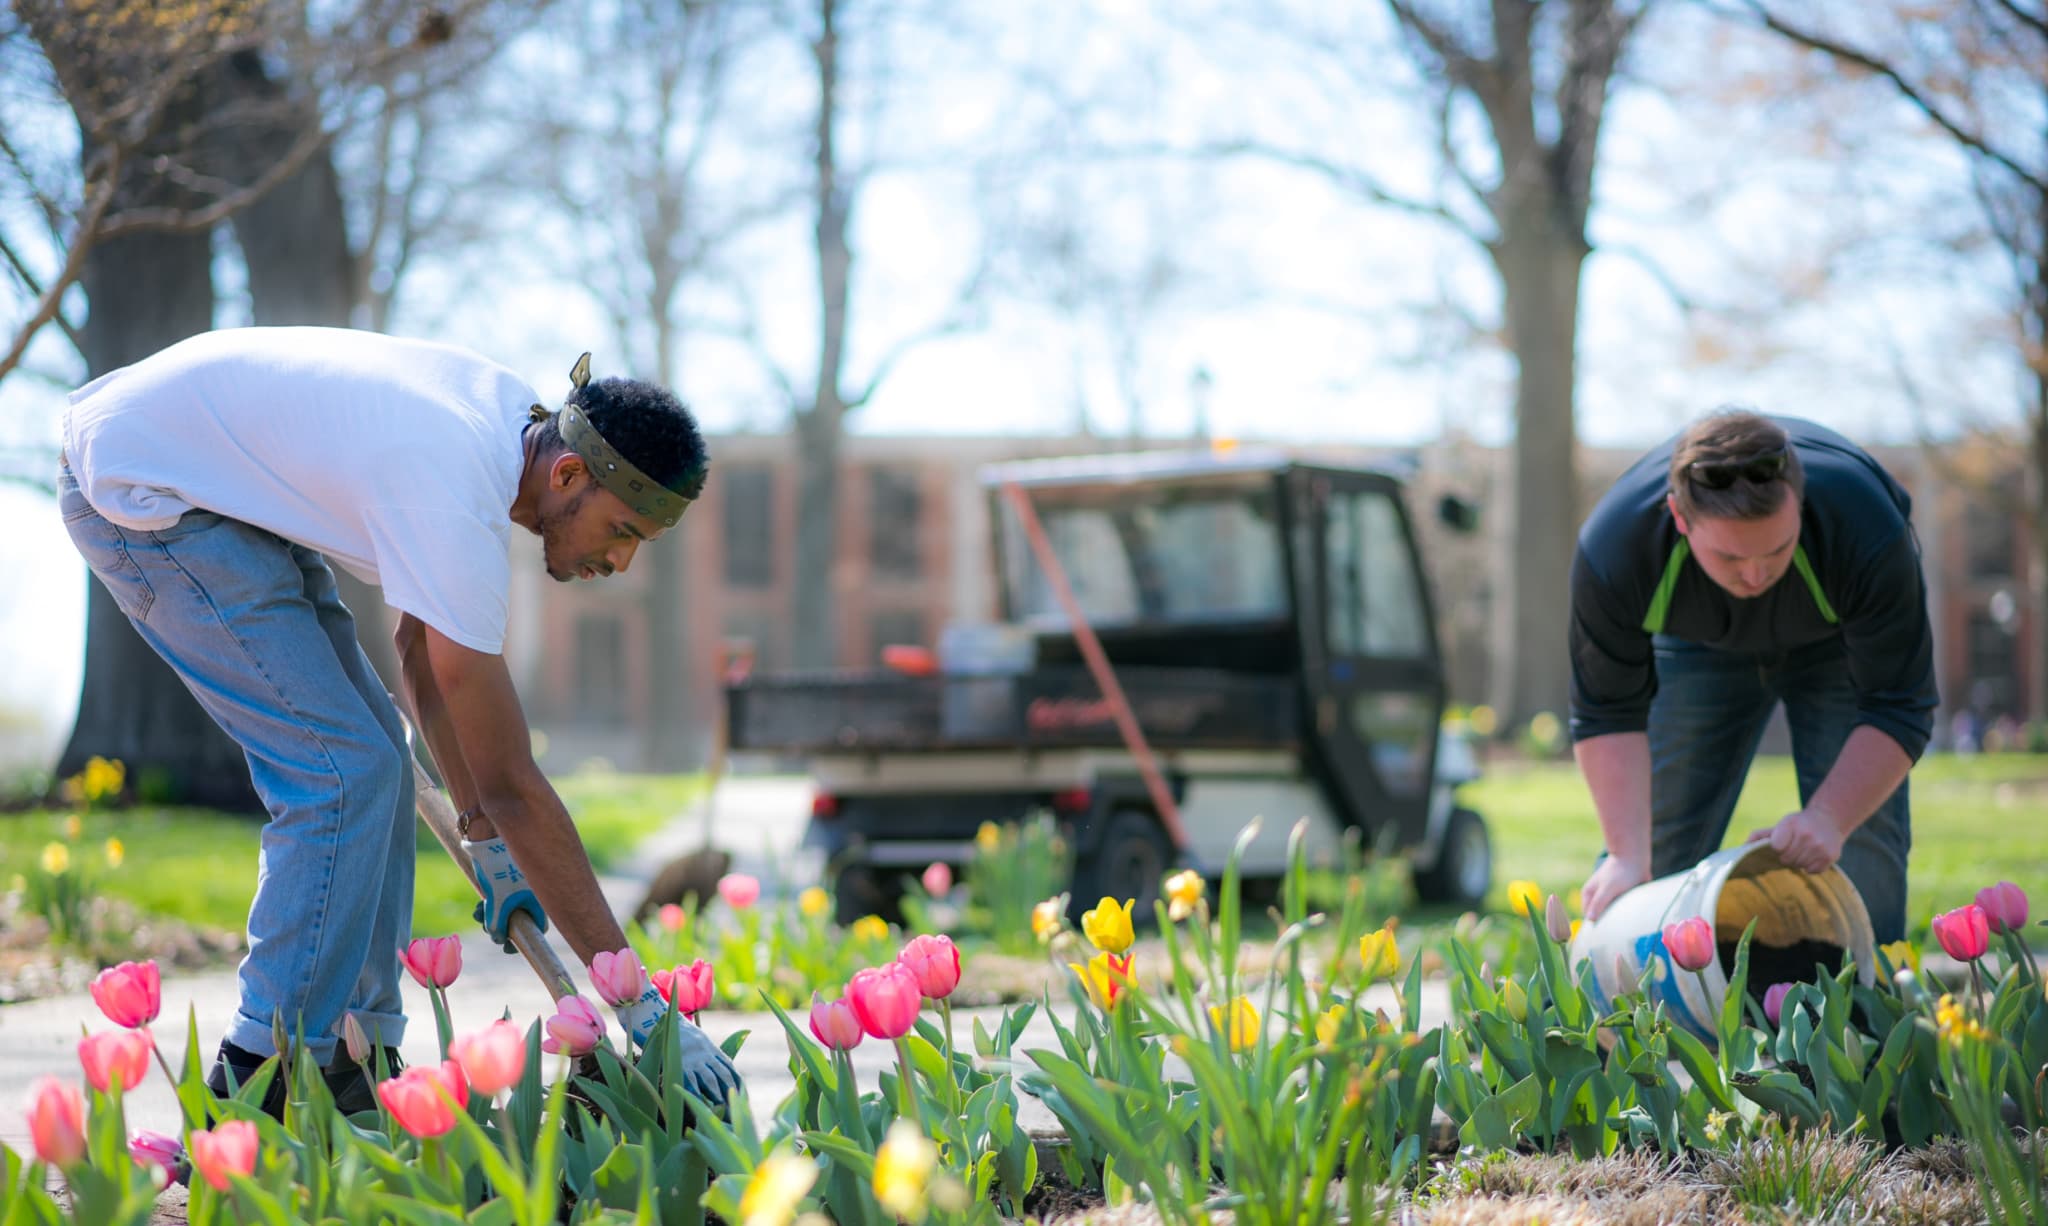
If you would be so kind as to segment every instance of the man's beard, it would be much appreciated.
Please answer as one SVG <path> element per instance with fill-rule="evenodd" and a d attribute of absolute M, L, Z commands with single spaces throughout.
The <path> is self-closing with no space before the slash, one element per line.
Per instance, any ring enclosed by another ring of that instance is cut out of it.
<path fill-rule="evenodd" d="M 562 543 L 570 524 L 591 492 L 586 488 L 573 497 L 558 513 L 541 515 L 540 527 L 543 545 L 543 558 L 548 574 L 558 582 L 566 583 L 577 579 L 579 568 L 571 565 L 566 571 L 557 569 L 557 554 L 566 550 Z"/>

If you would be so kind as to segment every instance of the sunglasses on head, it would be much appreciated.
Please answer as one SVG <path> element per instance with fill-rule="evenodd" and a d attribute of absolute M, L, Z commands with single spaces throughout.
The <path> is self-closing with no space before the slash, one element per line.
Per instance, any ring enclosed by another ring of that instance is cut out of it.
<path fill-rule="evenodd" d="M 1716 491 L 1728 489 L 1739 479 L 1759 484 L 1780 478 L 1785 470 L 1789 457 L 1785 447 L 1770 452 L 1740 460 L 1695 461 L 1687 467 L 1689 479 L 1702 488 Z"/>

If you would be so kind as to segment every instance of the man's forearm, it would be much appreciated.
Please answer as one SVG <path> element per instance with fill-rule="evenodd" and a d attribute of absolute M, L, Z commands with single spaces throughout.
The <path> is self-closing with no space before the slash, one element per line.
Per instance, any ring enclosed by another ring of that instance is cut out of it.
<path fill-rule="evenodd" d="M 1574 755 L 1591 794 L 1608 855 L 1647 870 L 1651 856 L 1650 786 L 1651 764 L 1647 733 L 1629 732 L 1592 737 L 1575 743 Z"/>
<path fill-rule="evenodd" d="M 1914 762 L 1894 738 L 1872 725 L 1859 725 L 1852 730 L 1833 766 L 1805 807 L 1828 818 L 1845 838 L 1871 816 L 1905 780 Z"/>

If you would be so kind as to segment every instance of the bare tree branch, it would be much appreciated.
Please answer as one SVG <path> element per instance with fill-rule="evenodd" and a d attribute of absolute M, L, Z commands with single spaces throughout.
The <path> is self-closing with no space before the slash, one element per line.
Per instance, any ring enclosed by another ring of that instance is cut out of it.
<path fill-rule="evenodd" d="M 0 379 L 4 379 L 20 362 L 36 332 L 59 314 L 63 294 L 83 274 L 90 243 L 74 242 L 67 253 L 66 262 L 44 291 L 26 322 L 18 329 L 7 353 L 0 357 Z M 99 223 L 115 195 L 117 176 L 109 174 L 89 193 L 86 207 L 81 219 L 81 229 L 90 233 Z"/>
<path fill-rule="evenodd" d="M 1469 240 L 1483 247 L 1493 241 L 1444 205 L 1403 195 L 1389 190 L 1375 178 L 1356 168 L 1338 165 L 1321 156 L 1303 151 L 1284 149 L 1250 141 L 1229 141 L 1204 145 L 1189 151 L 1190 156 L 1211 158 L 1252 157 L 1317 174 L 1336 186 L 1373 203 L 1416 215 L 1447 225 Z"/>
<path fill-rule="evenodd" d="M 41 297 L 43 289 L 34 273 L 4 236 L 0 236 L 0 253 L 31 296 Z M 62 330 L 75 349 L 82 349 L 82 341 L 75 325 L 65 318 L 59 308 L 50 320 Z"/>

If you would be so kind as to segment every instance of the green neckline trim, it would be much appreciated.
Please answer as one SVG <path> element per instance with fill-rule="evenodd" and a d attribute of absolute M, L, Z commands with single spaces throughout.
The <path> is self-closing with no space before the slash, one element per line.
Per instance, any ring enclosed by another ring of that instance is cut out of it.
<path fill-rule="evenodd" d="M 1825 621 L 1831 625 L 1839 624 L 1839 618 L 1824 593 L 1811 564 L 1802 546 L 1796 546 L 1793 558 L 1794 565 L 1804 580 L 1814 600 Z"/>
<path fill-rule="evenodd" d="M 1662 633 L 1667 620 L 1674 592 L 1684 564 L 1690 555 L 1689 541 L 1682 536 L 1670 554 L 1642 625 L 1644 631 L 1653 635 Z M 1807 587 L 1825 621 L 1831 625 L 1839 624 L 1839 617 L 1826 596 L 1802 545 L 1797 545 L 1794 552 L 1793 564 Z"/>

